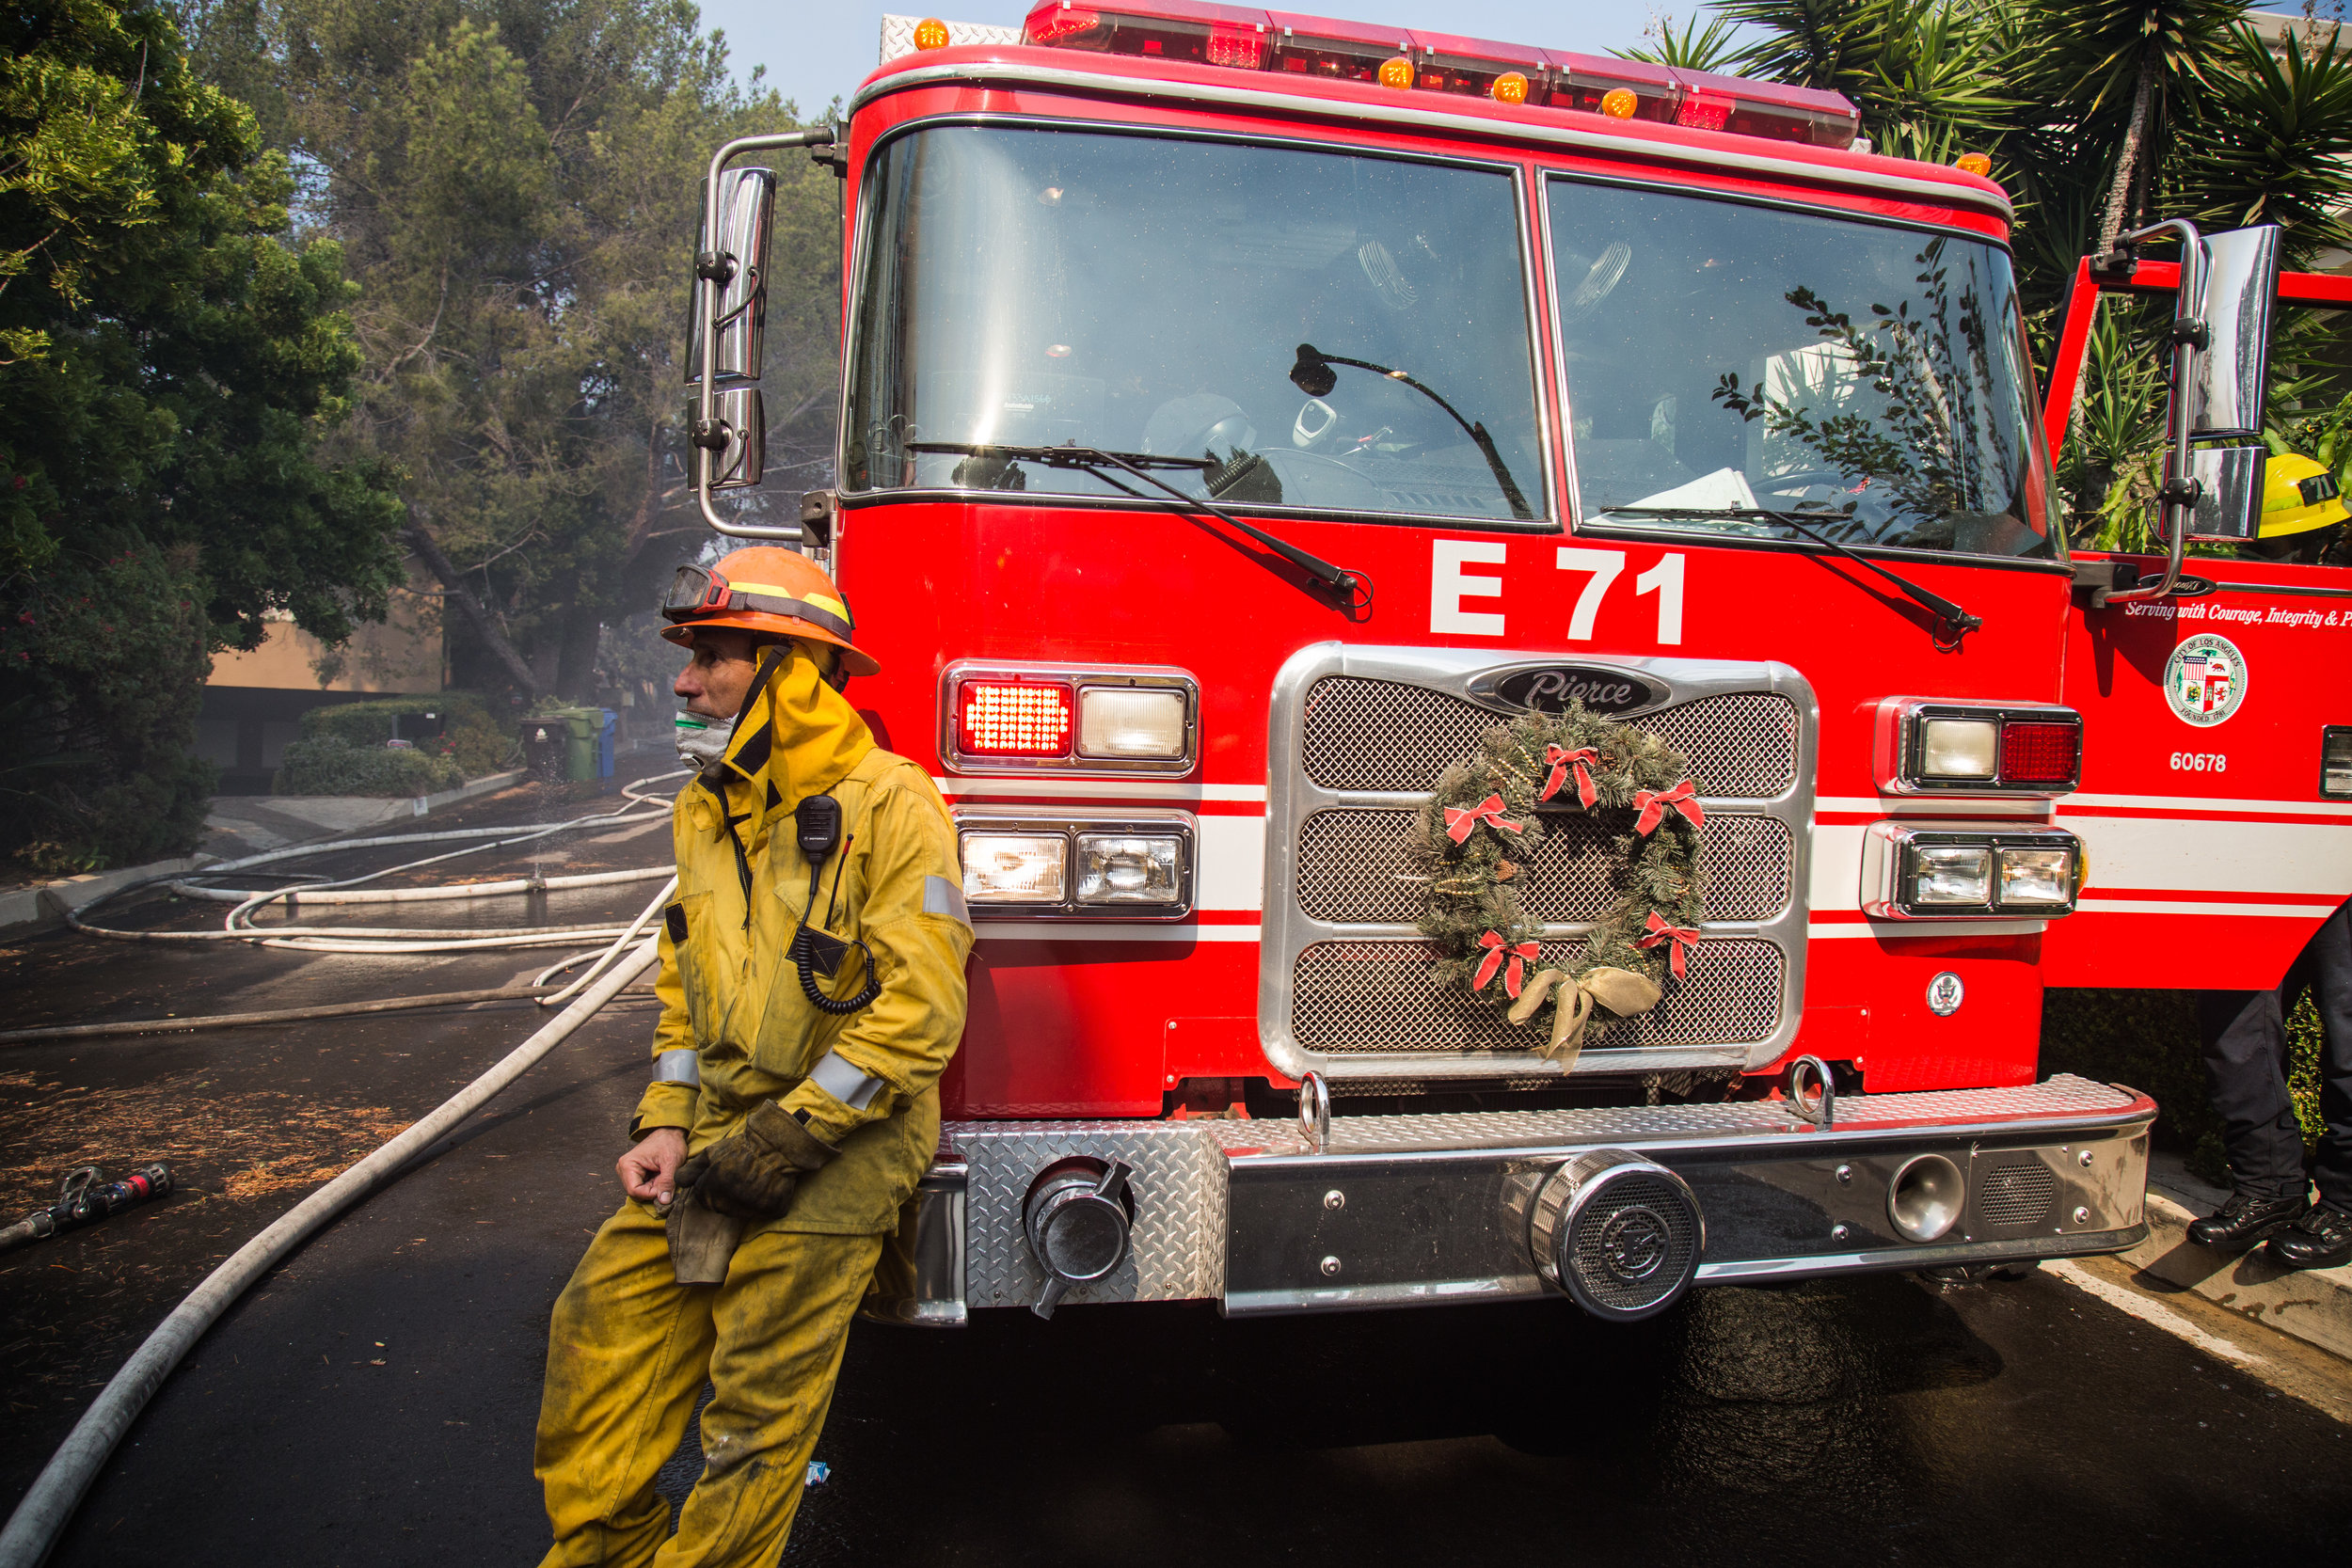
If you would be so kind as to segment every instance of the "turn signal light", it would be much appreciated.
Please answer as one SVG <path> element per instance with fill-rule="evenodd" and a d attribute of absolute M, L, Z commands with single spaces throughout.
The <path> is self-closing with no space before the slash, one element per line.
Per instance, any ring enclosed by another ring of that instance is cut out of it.
<path fill-rule="evenodd" d="M 1999 777 L 2010 784 L 2071 784 L 2078 774 L 2081 734 L 2079 725 L 2060 722 L 2010 721 L 2001 728 Z"/>
<path fill-rule="evenodd" d="M 1881 792 L 1897 795 L 2005 795 L 2048 799 L 2073 792 L 2081 778 L 2083 722 L 2075 709 L 2052 705 L 1959 705 L 1912 698 L 1884 699 L 1879 705 L 1874 740 L 1874 773 Z"/>
<path fill-rule="evenodd" d="M 967 681 L 959 689 L 957 722 L 961 751 L 977 756 L 1051 757 L 1068 754 L 1074 713 L 1074 694 L 1072 687 L 1056 683 L 1016 683 Z"/>
<path fill-rule="evenodd" d="M 1190 772 L 1197 757 L 1199 687 L 1187 672 L 1163 667 L 1090 666 L 1042 662 L 959 660 L 944 672 L 940 695 L 940 756 L 950 771 L 1174 776 Z"/>

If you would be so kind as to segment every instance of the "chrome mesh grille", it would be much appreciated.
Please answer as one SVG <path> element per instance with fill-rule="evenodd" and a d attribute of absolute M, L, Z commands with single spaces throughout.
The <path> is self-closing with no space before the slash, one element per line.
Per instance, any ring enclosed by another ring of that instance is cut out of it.
<path fill-rule="evenodd" d="M 1293 1029 L 1298 1044 L 1310 1051 L 1339 1053 L 1396 1053 L 1527 1052 L 1542 1041 L 1541 1025 L 1510 1026 L 1491 1001 L 1439 982 L 1427 942 L 1401 940 L 1322 942 L 1302 949 L 1293 966 Z M 1687 976 L 1650 1012 L 1587 1032 L 1585 1051 L 1638 1047 L 1745 1044 L 1770 1037 L 1777 1022 L 1785 955 L 1770 941 L 1740 938 L 1704 941 L 1690 954 Z M 1544 942 L 1540 963 L 1566 966 L 1584 946 L 1574 940 Z"/>
<path fill-rule="evenodd" d="M 1465 700 L 1419 687 L 1350 676 L 1327 676 L 1307 694 L 1300 757 L 1308 777 L 1333 790 L 1432 792 L 1445 768 L 1470 758 L 1486 730 L 1507 721 L 1506 716 Z M 1795 704 L 1775 692 L 1740 692 L 1703 698 L 1628 721 L 1637 728 L 1656 735 L 1689 759 L 1704 797 L 1774 798 L 1786 792 L 1795 782 L 1799 713 Z"/>
<path fill-rule="evenodd" d="M 2046 1220 L 2056 1196 L 2056 1179 L 2050 1169 L 2038 1159 L 1979 1170 L 1977 1207 L 1979 1219 L 1988 1226 L 2038 1226 Z"/>
<path fill-rule="evenodd" d="M 1298 906 L 1311 918 L 1334 924 L 1413 925 L 1423 906 L 1425 879 L 1409 853 L 1417 813 L 1397 810 L 1331 809 L 1311 815 L 1300 831 L 1297 884 Z M 1764 921 L 1788 904 L 1794 835 L 1777 817 L 1710 812 L 1703 831 L 1707 915 L 1712 921 Z M 1549 925 L 1586 924 L 1602 917 L 1617 897 L 1614 880 L 1622 864 L 1607 832 L 1581 813 L 1546 814 L 1544 841 L 1523 870 L 1522 905 L 1532 918 Z"/>

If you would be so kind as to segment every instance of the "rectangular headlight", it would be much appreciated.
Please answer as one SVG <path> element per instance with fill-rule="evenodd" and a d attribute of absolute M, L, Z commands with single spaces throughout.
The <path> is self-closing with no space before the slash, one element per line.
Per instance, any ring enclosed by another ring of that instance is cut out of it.
<path fill-rule="evenodd" d="M 969 905 L 1058 905 L 1067 901 L 1067 838 L 1059 833 L 967 832 L 961 838 L 965 899 Z"/>
<path fill-rule="evenodd" d="M 2035 904 L 2062 905 L 2071 901 L 2075 854 L 2072 848 L 2026 848 L 2005 847 L 1999 850 L 2000 903 L 2005 906 Z"/>
<path fill-rule="evenodd" d="M 1183 841 L 1180 836 L 1080 832 L 1077 839 L 1077 903 L 1091 905 L 1173 905 L 1183 901 Z"/>
<path fill-rule="evenodd" d="M 1942 779 L 1991 779 L 1995 775 L 2000 729 L 1998 723 L 1990 720 L 1930 719 L 1921 723 L 1919 768 L 1924 777 Z"/>
<path fill-rule="evenodd" d="M 1080 689 L 1079 753 L 1086 757 L 1112 758 L 1180 759 L 1185 755 L 1187 695 L 1184 689 L 1168 687 L 1089 687 Z"/>
<path fill-rule="evenodd" d="M 1908 879 L 1913 903 L 1922 906 L 1982 906 L 1991 904 L 1991 850 L 1983 847 L 1921 845 L 1912 847 Z"/>

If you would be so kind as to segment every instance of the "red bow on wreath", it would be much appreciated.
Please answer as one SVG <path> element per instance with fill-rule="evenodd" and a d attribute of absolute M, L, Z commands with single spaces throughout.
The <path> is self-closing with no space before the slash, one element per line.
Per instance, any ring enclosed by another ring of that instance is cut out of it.
<path fill-rule="evenodd" d="M 1637 833 L 1645 835 L 1653 832 L 1662 821 L 1670 810 L 1680 813 L 1693 828 L 1704 827 L 1704 813 L 1696 799 L 1694 784 L 1687 777 L 1666 791 L 1636 790 L 1632 804 L 1641 811 L 1636 825 Z"/>
<path fill-rule="evenodd" d="M 1490 929 L 1482 933 L 1478 941 L 1487 951 L 1475 974 L 1472 985 L 1473 991 L 1483 990 L 1509 958 L 1504 989 L 1509 997 L 1516 1001 L 1520 995 L 1525 978 L 1525 964 L 1538 959 L 1541 951 L 1534 941 L 1509 945 L 1499 932 Z"/>
<path fill-rule="evenodd" d="M 1539 800 L 1551 799 L 1564 786 L 1568 771 L 1572 768 L 1581 805 L 1590 811 L 1597 803 L 1597 788 L 1587 768 L 1587 764 L 1597 764 L 1599 759 L 1596 749 L 1589 747 L 1569 750 L 1555 744 L 1547 744 L 1545 761 L 1550 772 L 1538 797 Z"/>
<path fill-rule="evenodd" d="M 1698 929 L 1675 926 L 1653 910 L 1647 916 L 1645 924 L 1646 934 L 1637 939 L 1637 946 L 1646 949 L 1668 943 L 1672 974 L 1678 980 L 1685 977 L 1685 953 L 1699 942 L 1701 934 Z"/>
<path fill-rule="evenodd" d="M 1445 807 L 1444 814 L 1448 836 L 1457 845 L 1464 843 L 1478 824 L 1484 821 L 1498 829 L 1518 832 L 1522 832 L 1522 825 L 1502 817 L 1505 803 L 1499 793 L 1490 795 L 1477 805 L 1470 808 Z"/>

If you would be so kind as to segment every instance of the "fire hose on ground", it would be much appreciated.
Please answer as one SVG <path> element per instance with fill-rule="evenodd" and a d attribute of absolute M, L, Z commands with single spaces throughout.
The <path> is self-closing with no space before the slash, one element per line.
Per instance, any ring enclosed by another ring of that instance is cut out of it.
<path fill-rule="evenodd" d="M 442 1105 L 319 1189 L 223 1262 L 166 1318 L 90 1405 L 0 1531 L 0 1568 L 39 1568 L 76 1508 L 129 1427 L 183 1355 L 252 1283 L 338 1214 L 390 1178 L 553 1050 L 656 962 L 659 942 L 649 939 L 626 955 L 559 1015 Z"/>

